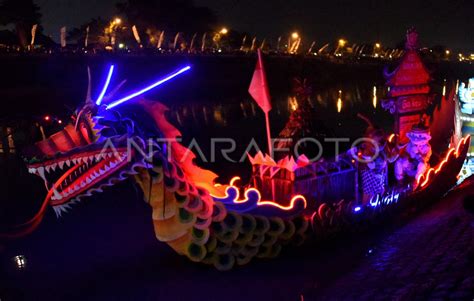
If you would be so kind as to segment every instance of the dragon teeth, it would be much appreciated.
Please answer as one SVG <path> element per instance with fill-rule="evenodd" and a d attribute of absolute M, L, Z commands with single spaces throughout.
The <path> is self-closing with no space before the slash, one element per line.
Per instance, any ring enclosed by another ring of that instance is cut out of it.
<path fill-rule="evenodd" d="M 44 167 L 39 167 L 37 170 L 39 175 L 42 179 L 46 181 L 45 175 L 45 171 Z"/>
<path fill-rule="evenodd" d="M 50 198 L 53 200 L 60 200 L 64 197 L 55 189 L 54 188 L 53 193 L 54 193 L 52 197 Z"/>
<path fill-rule="evenodd" d="M 62 170 L 64 166 L 64 163 L 66 162 L 62 161 L 58 163 L 60 169 Z"/>

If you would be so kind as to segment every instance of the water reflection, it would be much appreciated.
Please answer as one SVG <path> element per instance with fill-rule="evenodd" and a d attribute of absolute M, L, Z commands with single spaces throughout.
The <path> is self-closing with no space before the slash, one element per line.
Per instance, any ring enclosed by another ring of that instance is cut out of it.
<path fill-rule="evenodd" d="M 20 271 L 22 271 L 26 269 L 27 263 L 26 257 L 23 255 L 17 255 L 12 258 L 12 260 L 14 264 L 16 269 Z"/>
<path fill-rule="evenodd" d="M 340 90 L 338 91 L 339 95 L 337 101 L 337 112 L 340 113 L 342 109 L 342 90 Z"/>
<path fill-rule="evenodd" d="M 377 108 L 377 87 L 375 86 L 373 86 L 373 98 L 372 103 L 374 108 Z"/>
<path fill-rule="evenodd" d="M 228 99 L 216 102 L 212 101 L 202 101 L 198 102 L 172 106 L 170 115 L 177 125 L 181 127 L 184 133 L 187 128 L 196 126 L 203 127 L 225 127 L 231 125 L 235 122 L 239 122 L 243 120 L 263 117 L 261 110 L 250 97 L 243 97 L 236 99 Z M 387 90 L 381 85 L 372 85 L 347 85 L 325 89 L 320 89 L 315 91 L 308 97 L 307 102 L 312 110 L 318 112 L 323 118 L 329 122 L 341 114 L 353 118 L 356 113 L 361 111 L 373 115 L 377 119 L 378 114 L 384 115 L 382 108 L 378 106 L 378 99 L 386 95 L 379 95 Z M 272 110 L 270 113 L 272 120 L 272 126 L 281 127 L 286 121 L 290 114 L 298 109 L 299 105 L 296 95 L 286 95 L 272 95 Z M 383 117 L 379 120 L 387 121 Z"/>
<path fill-rule="evenodd" d="M 298 108 L 298 102 L 296 98 L 297 97 L 291 96 L 289 97 L 288 98 L 288 107 L 290 112 L 296 111 Z"/>

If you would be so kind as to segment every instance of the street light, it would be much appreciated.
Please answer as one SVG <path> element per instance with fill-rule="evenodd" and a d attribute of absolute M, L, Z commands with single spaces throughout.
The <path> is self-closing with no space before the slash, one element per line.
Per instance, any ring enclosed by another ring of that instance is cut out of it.
<path fill-rule="evenodd" d="M 220 30 L 220 34 L 225 35 L 228 33 L 228 29 L 225 27 L 224 27 Z"/>
<path fill-rule="evenodd" d="M 381 44 L 379 43 L 375 43 L 375 47 L 377 48 L 381 48 Z"/>
<path fill-rule="evenodd" d="M 117 25 L 121 24 L 122 20 L 119 18 L 115 18 L 114 21 L 115 24 Z"/>
<path fill-rule="evenodd" d="M 448 57 L 450 54 L 450 50 L 446 50 L 445 53 Z"/>
<path fill-rule="evenodd" d="M 344 47 L 347 41 L 343 39 L 339 39 L 338 43 L 340 47 Z"/>
<path fill-rule="evenodd" d="M 293 40 L 294 38 L 295 40 L 299 38 L 299 36 L 298 32 L 293 32 L 291 36 Z"/>

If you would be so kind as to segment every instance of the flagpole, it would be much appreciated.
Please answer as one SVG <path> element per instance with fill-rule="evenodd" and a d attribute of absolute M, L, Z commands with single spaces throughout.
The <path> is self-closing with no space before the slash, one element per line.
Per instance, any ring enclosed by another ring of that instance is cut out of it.
<path fill-rule="evenodd" d="M 268 154 L 269 156 L 273 157 L 273 147 L 272 143 L 270 126 L 269 113 L 271 109 L 271 105 L 269 91 L 263 64 L 263 62 L 260 48 L 258 48 L 257 53 L 258 59 L 249 89 L 249 93 L 254 99 L 263 111 L 265 115 L 266 129 L 267 134 Z M 274 174 L 271 172 L 271 186 L 272 200 L 276 199 L 275 198 L 275 182 L 273 178 Z M 252 51 L 254 49 L 256 38 L 254 38 L 252 42 Z"/>
<path fill-rule="evenodd" d="M 266 127 L 267 133 L 267 139 L 269 155 L 272 159 L 273 157 L 273 153 L 270 128 L 269 115 L 269 111 L 265 112 Z M 275 181 L 274 181 L 272 173 L 271 174 L 271 185 L 272 201 L 275 201 Z"/>
<path fill-rule="evenodd" d="M 265 115 L 266 127 L 267 136 L 268 150 L 270 156 L 272 157 L 273 152 L 272 148 L 271 137 L 270 123 L 269 118 L 269 110 L 264 110 Z M 261 49 L 258 49 L 257 52 L 258 60 L 261 64 L 261 68 L 262 67 L 260 70 L 261 76 L 262 79 L 266 78 L 263 66 L 261 54 Z M 266 81 L 264 81 L 263 84 L 266 85 Z M 263 87 L 263 89 L 266 89 L 266 87 Z"/>
<path fill-rule="evenodd" d="M 271 137 L 270 125 L 269 118 L 269 112 L 265 112 L 266 128 L 267 135 L 267 139 L 269 155 L 272 157 L 273 157 L 273 151 Z"/>

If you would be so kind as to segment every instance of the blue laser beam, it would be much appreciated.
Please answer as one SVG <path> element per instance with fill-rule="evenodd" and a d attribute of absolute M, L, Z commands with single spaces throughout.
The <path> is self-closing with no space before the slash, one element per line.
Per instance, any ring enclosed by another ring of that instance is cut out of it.
<path fill-rule="evenodd" d="M 102 90 L 99 96 L 96 101 L 96 105 L 100 105 L 104 97 L 110 83 L 114 70 L 114 65 L 111 65 L 107 76 L 106 81 Z"/>
<path fill-rule="evenodd" d="M 136 92 L 129 95 L 118 100 L 114 101 L 107 105 L 106 109 L 110 109 L 119 105 L 127 101 L 145 93 L 161 85 L 166 82 L 183 73 L 191 69 L 190 65 L 185 67 L 175 72 L 156 82 Z"/>

